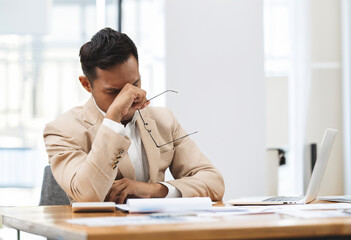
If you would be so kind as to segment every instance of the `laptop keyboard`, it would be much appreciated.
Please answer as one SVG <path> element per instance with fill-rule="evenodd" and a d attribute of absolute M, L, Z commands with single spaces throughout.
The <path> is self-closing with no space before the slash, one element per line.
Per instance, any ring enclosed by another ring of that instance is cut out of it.
<path fill-rule="evenodd" d="M 294 202 L 304 199 L 304 196 L 295 197 L 287 196 L 276 196 L 278 197 L 274 197 L 262 200 L 265 202 Z"/>

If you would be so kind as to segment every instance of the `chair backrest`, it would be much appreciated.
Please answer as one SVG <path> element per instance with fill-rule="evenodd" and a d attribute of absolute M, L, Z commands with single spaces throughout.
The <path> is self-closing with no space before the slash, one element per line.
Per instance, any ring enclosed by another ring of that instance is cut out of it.
<path fill-rule="evenodd" d="M 70 202 L 65 192 L 58 184 L 52 174 L 50 165 L 49 165 L 45 167 L 44 172 L 42 187 L 40 201 L 39 206 L 46 205 L 70 205 Z"/>

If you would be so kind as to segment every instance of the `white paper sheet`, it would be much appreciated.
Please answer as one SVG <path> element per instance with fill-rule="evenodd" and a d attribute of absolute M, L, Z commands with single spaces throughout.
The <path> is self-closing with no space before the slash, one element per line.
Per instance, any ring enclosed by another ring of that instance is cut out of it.
<path fill-rule="evenodd" d="M 227 206 L 219 206 L 213 207 L 207 211 L 214 212 L 246 212 L 249 210 L 245 208 L 240 206 L 234 206 L 231 205 Z"/>
<path fill-rule="evenodd" d="M 297 205 L 299 204 L 293 205 L 281 205 L 258 207 L 255 209 L 259 209 L 263 212 L 272 212 L 289 211 L 308 210 L 328 210 L 351 209 L 351 204 L 347 203 L 324 203 L 322 204 L 309 204 Z"/>
<path fill-rule="evenodd" d="M 329 204 L 316 204 L 294 205 L 286 205 L 264 206 L 245 206 L 237 207 L 232 209 L 228 207 L 228 211 L 223 210 L 221 211 L 219 206 L 219 211 L 204 211 L 198 212 L 197 216 L 204 217 L 221 217 L 225 218 L 233 216 L 241 215 L 256 214 L 270 214 L 274 213 L 306 218 L 315 217 L 332 217 L 347 216 L 351 217 L 351 204 L 345 203 L 333 203 Z M 223 208 L 226 209 L 226 207 Z M 293 214 L 296 213 L 296 215 Z"/>
<path fill-rule="evenodd" d="M 279 213 L 282 214 L 288 215 L 293 217 L 304 218 L 325 218 L 344 217 L 351 217 L 350 213 L 340 210 L 320 210 L 306 211 L 301 210 L 297 211 L 283 211 Z"/>

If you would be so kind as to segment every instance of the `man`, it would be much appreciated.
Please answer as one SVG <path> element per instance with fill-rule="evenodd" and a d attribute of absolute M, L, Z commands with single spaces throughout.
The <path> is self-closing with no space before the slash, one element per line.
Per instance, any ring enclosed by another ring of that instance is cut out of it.
<path fill-rule="evenodd" d="M 181 138 L 186 134 L 171 112 L 165 108 L 147 107 L 150 103 L 146 97 L 146 93 L 141 87 L 141 80 L 139 72 L 137 48 L 128 36 L 109 28 L 104 28 L 94 35 L 91 40 L 83 45 L 80 50 L 80 59 L 84 76 L 79 77 L 80 83 L 92 96 L 84 106 L 74 108 L 47 125 L 44 131 L 44 138 L 53 174 L 58 183 L 65 191 L 72 201 L 113 201 L 121 204 L 128 198 L 134 197 L 147 198 L 210 196 L 212 200 L 221 200 L 224 193 L 224 183 L 221 175 L 201 152 L 195 144 L 189 137 Z M 164 175 L 168 166 L 175 180 L 164 182 Z M 169 143 L 159 148 L 155 144 Z"/>

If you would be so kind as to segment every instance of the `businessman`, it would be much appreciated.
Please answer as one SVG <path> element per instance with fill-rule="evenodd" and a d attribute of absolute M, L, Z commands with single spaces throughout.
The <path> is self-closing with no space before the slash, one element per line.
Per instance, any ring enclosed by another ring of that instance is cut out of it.
<path fill-rule="evenodd" d="M 129 198 L 150 198 L 207 196 L 214 200 L 221 200 L 224 193 L 224 183 L 221 175 L 190 138 L 186 137 L 186 133 L 168 108 L 154 107 L 148 107 L 147 93 L 141 87 L 141 79 L 139 71 L 137 48 L 131 39 L 125 34 L 116 31 L 110 28 L 105 28 L 96 33 L 91 39 L 80 48 L 80 60 L 84 76 L 79 76 L 80 83 L 87 92 L 91 93 L 91 97 L 84 106 L 74 108 L 65 113 L 52 122 L 47 124 L 44 133 L 44 139 L 53 174 L 57 182 L 64 189 L 71 201 L 113 201 L 117 203 L 122 203 Z M 175 180 L 165 181 L 165 170 L 169 168 Z"/>

